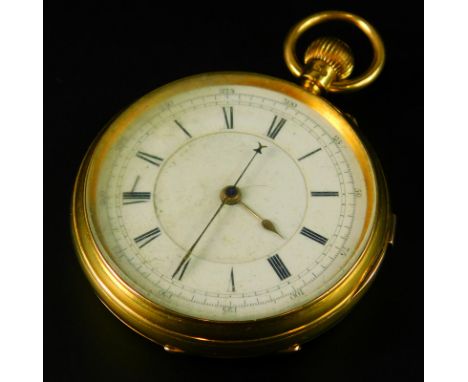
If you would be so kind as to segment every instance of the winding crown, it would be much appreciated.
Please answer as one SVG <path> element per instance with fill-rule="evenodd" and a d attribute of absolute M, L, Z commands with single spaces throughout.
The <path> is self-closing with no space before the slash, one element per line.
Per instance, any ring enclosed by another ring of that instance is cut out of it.
<path fill-rule="evenodd" d="M 306 50 L 304 58 L 305 69 L 302 75 L 305 86 L 314 93 L 318 93 L 322 90 L 326 90 L 331 83 L 336 80 L 341 80 L 347 78 L 352 72 L 354 65 L 354 59 L 350 47 L 345 43 L 337 38 L 325 37 L 321 37 L 313 41 Z"/>

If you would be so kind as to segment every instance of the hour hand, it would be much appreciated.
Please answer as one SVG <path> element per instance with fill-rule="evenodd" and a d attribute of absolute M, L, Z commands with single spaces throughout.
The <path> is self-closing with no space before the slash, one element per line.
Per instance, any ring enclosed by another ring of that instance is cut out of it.
<path fill-rule="evenodd" d="M 246 209 L 253 215 L 258 219 L 261 221 L 262 227 L 276 234 L 282 238 L 283 240 L 284 238 L 277 230 L 274 224 L 270 220 L 266 219 L 264 219 L 259 215 L 252 209 L 242 201 L 237 202 L 241 205 Z"/>

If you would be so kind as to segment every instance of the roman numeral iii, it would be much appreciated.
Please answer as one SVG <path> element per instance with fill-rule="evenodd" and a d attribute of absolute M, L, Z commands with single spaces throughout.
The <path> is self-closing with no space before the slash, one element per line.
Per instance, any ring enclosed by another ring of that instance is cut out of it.
<path fill-rule="evenodd" d="M 300 233 L 308 238 L 313 240 L 322 245 L 324 245 L 327 243 L 328 239 L 321 235 L 311 230 L 306 227 L 303 227 L 300 232 Z"/>
<path fill-rule="evenodd" d="M 290 272 L 289 271 L 278 254 L 273 255 L 275 256 L 270 257 L 267 259 L 269 263 L 276 273 L 280 280 L 283 280 L 291 276 Z"/>
<path fill-rule="evenodd" d="M 316 197 L 335 197 L 339 196 L 339 193 L 336 191 L 311 191 L 311 196 Z"/>
<path fill-rule="evenodd" d="M 278 117 L 275 115 L 267 134 L 267 136 L 273 139 L 275 139 L 285 124 L 286 122 L 287 121 L 283 118 L 282 118 L 278 121 L 277 122 Z"/>
<path fill-rule="evenodd" d="M 142 248 L 161 235 L 161 231 L 158 227 L 156 228 L 151 230 L 139 236 L 134 239 L 135 243 L 140 247 L 138 248 Z"/>

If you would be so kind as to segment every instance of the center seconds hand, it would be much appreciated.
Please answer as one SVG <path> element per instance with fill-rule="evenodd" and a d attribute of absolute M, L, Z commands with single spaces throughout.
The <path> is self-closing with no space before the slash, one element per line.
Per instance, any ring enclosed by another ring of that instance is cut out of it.
<path fill-rule="evenodd" d="M 174 273 L 173 272 L 172 278 L 174 278 L 186 262 L 190 256 L 192 252 L 208 228 L 214 220 L 221 210 L 224 205 L 225 205 L 225 201 L 223 201 L 219 206 L 215 213 L 214 214 L 211 218 L 206 226 L 196 240 L 189 249 L 182 259 Z"/>
<path fill-rule="evenodd" d="M 257 155 L 258 154 L 262 154 L 262 149 L 268 147 L 260 144 L 262 143 L 258 142 L 258 148 L 254 149 L 255 153 L 247 164 L 246 166 L 234 184 L 234 186 L 238 186 L 237 185 L 253 161 Z"/>
<path fill-rule="evenodd" d="M 222 201 L 218 208 L 205 227 L 201 233 L 189 249 L 180 262 L 178 266 L 172 276 L 173 279 L 178 273 L 187 261 L 192 253 L 194 249 L 201 239 L 208 228 L 214 220 L 219 213 L 226 202 Z M 262 154 L 262 149 L 267 147 L 258 142 L 258 148 L 254 149 L 255 153 L 247 164 L 238 178 L 234 184 L 234 188 L 238 184 L 241 179 L 253 161 L 258 154 Z M 180 275 L 179 279 L 182 277 Z"/>

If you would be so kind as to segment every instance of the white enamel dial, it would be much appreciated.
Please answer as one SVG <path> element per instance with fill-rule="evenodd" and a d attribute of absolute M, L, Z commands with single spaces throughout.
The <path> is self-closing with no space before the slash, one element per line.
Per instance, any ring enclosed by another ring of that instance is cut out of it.
<path fill-rule="evenodd" d="M 338 131 L 310 107 L 281 93 L 253 86 L 203 86 L 198 89 L 176 94 L 139 115 L 111 147 L 101 162 L 96 190 L 96 208 L 88 212 L 95 237 L 108 263 L 130 287 L 158 305 L 181 314 L 209 320 L 238 321 L 266 318 L 293 310 L 318 297 L 334 286 L 356 262 L 366 241 L 365 222 L 369 210 L 363 173 L 355 154 Z"/>

